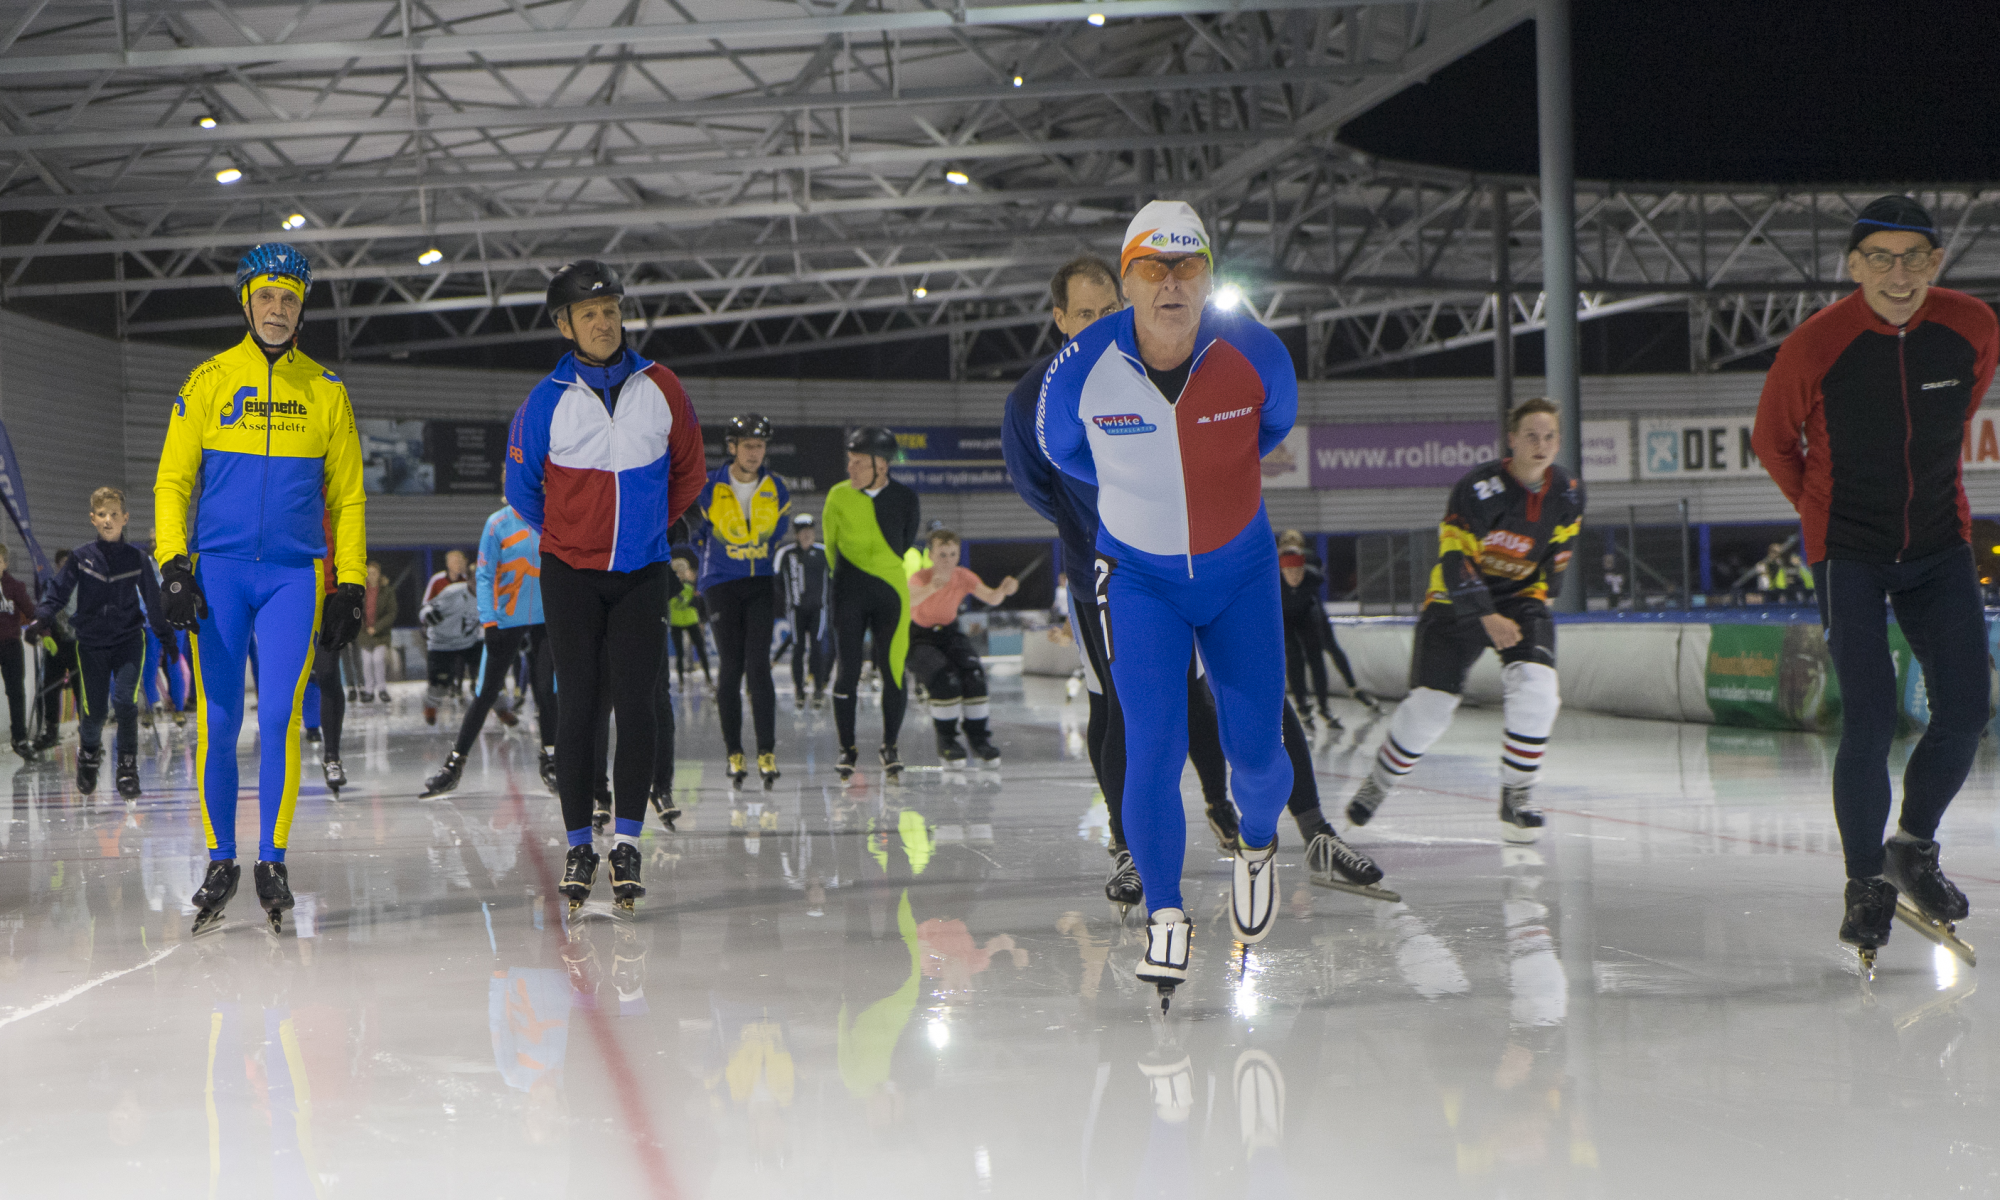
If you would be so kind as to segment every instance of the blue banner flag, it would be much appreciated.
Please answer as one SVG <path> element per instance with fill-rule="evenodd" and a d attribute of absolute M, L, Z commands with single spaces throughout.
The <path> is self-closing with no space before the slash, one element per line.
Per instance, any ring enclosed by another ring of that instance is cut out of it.
<path fill-rule="evenodd" d="M 33 532 L 24 479 L 13 447 L 4 425 L 0 422 L 0 502 L 23 538 L 34 566 L 37 580 L 47 578 L 54 570 Z"/>

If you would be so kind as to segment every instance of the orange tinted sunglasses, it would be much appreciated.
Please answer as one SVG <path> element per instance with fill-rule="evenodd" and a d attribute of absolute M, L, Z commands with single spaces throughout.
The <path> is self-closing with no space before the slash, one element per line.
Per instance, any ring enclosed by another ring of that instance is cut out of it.
<path fill-rule="evenodd" d="M 1157 258 L 1134 259 L 1130 267 L 1149 283 L 1156 284 L 1164 282 L 1170 274 L 1183 281 L 1194 281 L 1209 270 L 1209 262 L 1205 256 L 1194 255 L 1171 262 Z"/>

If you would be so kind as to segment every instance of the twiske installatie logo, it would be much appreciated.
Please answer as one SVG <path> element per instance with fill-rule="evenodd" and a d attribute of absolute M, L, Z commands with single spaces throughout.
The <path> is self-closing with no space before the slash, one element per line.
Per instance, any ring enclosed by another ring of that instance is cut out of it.
<path fill-rule="evenodd" d="M 1157 426 L 1146 421 L 1140 414 L 1101 415 L 1092 418 L 1093 423 L 1103 432 L 1108 435 L 1127 435 L 1148 433 L 1156 430 Z"/>

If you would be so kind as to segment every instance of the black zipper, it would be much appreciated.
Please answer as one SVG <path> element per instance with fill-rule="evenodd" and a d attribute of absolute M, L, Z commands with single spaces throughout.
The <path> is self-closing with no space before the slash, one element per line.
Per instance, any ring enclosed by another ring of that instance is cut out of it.
<path fill-rule="evenodd" d="M 1910 546 L 1910 509 L 1914 496 L 1914 483 L 1911 462 L 1911 442 L 1913 435 L 1913 425 L 1907 383 L 1907 368 L 1905 351 L 1907 326 L 1898 328 L 1899 383 L 1905 424 L 1904 460 L 1906 480 L 1906 496 L 1903 511 L 1903 542 L 1896 559 L 1900 563 Z"/>

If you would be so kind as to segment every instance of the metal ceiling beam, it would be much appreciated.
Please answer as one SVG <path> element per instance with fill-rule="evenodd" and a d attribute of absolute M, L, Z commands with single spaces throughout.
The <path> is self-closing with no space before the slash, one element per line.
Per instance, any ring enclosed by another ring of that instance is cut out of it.
<path fill-rule="evenodd" d="M 859 34 L 935 35 L 943 37 L 974 27 L 1080 23 L 1087 14 L 1100 14 L 1107 20 L 1357 7 L 1381 0 L 1096 0 L 1092 3 L 967 4 L 962 0 L 951 7 L 913 11 L 867 11 L 824 17 L 772 18 L 483 33 L 426 33 L 347 40 L 15 56 L 0 58 L 0 78 L 56 74 L 180 69 L 377 59 L 416 59 L 477 54 L 502 66 L 510 53 L 547 54 L 551 49 L 779 41 L 820 42 L 827 38 Z M 1421 0 L 1388 0 L 1416 5 Z"/>

